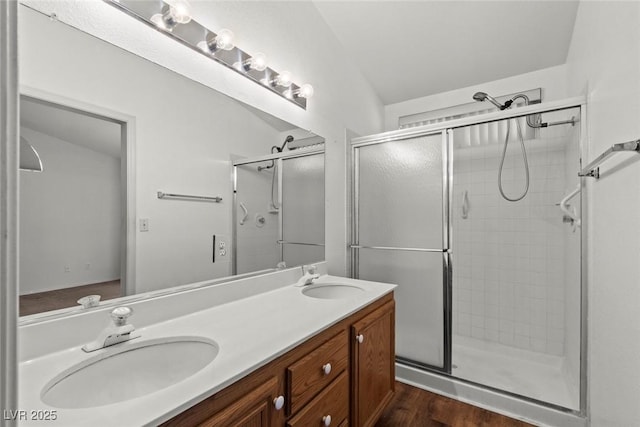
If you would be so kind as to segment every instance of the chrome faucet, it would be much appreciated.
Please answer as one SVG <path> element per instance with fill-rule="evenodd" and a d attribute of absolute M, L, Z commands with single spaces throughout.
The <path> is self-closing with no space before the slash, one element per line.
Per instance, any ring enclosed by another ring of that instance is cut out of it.
<path fill-rule="evenodd" d="M 311 285 L 314 281 L 320 277 L 316 272 L 318 268 L 314 265 L 302 265 L 302 271 L 303 275 L 294 286 L 304 286 Z"/>
<path fill-rule="evenodd" d="M 86 352 L 90 352 L 133 339 L 141 336 L 139 334 L 134 334 L 135 327 L 131 324 L 127 323 L 127 319 L 132 315 L 133 311 L 130 307 L 121 306 L 112 310 L 110 315 L 113 321 L 113 323 L 100 332 L 97 339 L 84 345 L 81 349 Z"/>

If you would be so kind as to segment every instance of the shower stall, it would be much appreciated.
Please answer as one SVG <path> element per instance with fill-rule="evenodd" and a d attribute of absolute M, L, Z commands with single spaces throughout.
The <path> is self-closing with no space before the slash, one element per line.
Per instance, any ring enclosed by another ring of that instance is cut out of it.
<path fill-rule="evenodd" d="M 584 271 L 586 251 L 583 242 L 581 180 L 578 176 L 582 154 L 581 131 L 585 129 L 582 100 L 570 100 L 487 113 L 356 139 L 352 142 L 352 218 L 351 271 L 354 278 L 397 283 L 396 353 L 398 366 L 449 378 L 536 404 L 574 414 L 584 413 L 585 375 L 585 314 Z"/>
<path fill-rule="evenodd" d="M 253 159 L 243 159 L 234 162 L 233 177 L 234 190 L 233 263 L 233 274 L 239 274 L 274 268 L 278 266 L 295 266 L 324 260 L 324 152 L 319 150 L 301 149 Z"/>

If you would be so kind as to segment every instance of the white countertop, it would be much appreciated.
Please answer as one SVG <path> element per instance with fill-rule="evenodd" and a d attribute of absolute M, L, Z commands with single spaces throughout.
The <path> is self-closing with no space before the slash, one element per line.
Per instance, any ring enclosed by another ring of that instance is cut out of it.
<path fill-rule="evenodd" d="M 138 329 L 143 337 L 109 348 L 138 344 L 144 340 L 176 336 L 201 336 L 215 341 L 220 346 L 219 354 L 211 363 L 191 377 L 169 387 L 144 396 L 114 404 L 84 409 L 61 409 L 46 405 L 40 398 L 41 391 L 52 378 L 76 364 L 97 355 L 101 350 L 87 354 L 78 346 L 66 349 L 21 362 L 19 368 L 19 410 L 25 411 L 26 420 L 18 421 L 21 426 L 39 425 L 78 426 L 131 426 L 156 425 L 173 417 L 240 379 L 318 333 L 392 291 L 395 285 L 323 275 L 318 282 L 354 284 L 365 290 L 356 297 L 341 299 L 320 299 L 308 297 L 302 294 L 303 287 L 286 286 Z M 44 421 L 31 418 L 30 411 L 55 411 L 56 421 Z M 135 317 L 130 320 L 135 326 Z"/>

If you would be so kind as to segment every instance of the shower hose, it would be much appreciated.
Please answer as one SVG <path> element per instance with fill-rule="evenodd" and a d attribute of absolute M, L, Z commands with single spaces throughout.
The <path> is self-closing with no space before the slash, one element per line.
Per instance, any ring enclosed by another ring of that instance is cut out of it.
<path fill-rule="evenodd" d="M 523 199 L 528 192 L 530 179 L 529 174 L 529 168 L 524 141 L 520 124 L 517 117 L 514 122 L 516 122 L 518 138 L 520 142 L 522 156 L 525 168 L 525 187 L 523 192 L 519 197 L 511 198 L 506 195 L 502 186 L 502 175 L 511 128 L 511 119 L 508 120 L 507 125 L 507 129 L 498 174 L 498 187 L 501 195 L 506 201 L 515 202 Z"/>

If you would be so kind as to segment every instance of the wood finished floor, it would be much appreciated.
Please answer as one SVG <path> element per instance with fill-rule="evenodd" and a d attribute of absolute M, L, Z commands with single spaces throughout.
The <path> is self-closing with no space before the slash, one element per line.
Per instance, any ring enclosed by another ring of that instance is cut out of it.
<path fill-rule="evenodd" d="M 37 293 L 22 295 L 19 298 L 19 308 L 20 316 L 22 316 L 74 306 L 78 305 L 77 300 L 83 296 L 92 295 L 101 295 L 101 301 L 116 298 L 121 296 L 120 279 L 114 281 L 104 282 Z"/>
<path fill-rule="evenodd" d="M 480 408 L 401 383 L 396 381 L 396 392 L 392 401 L 387 407 L 374 427 L 505 427 L 532 427 L 532 425 Z"/>

